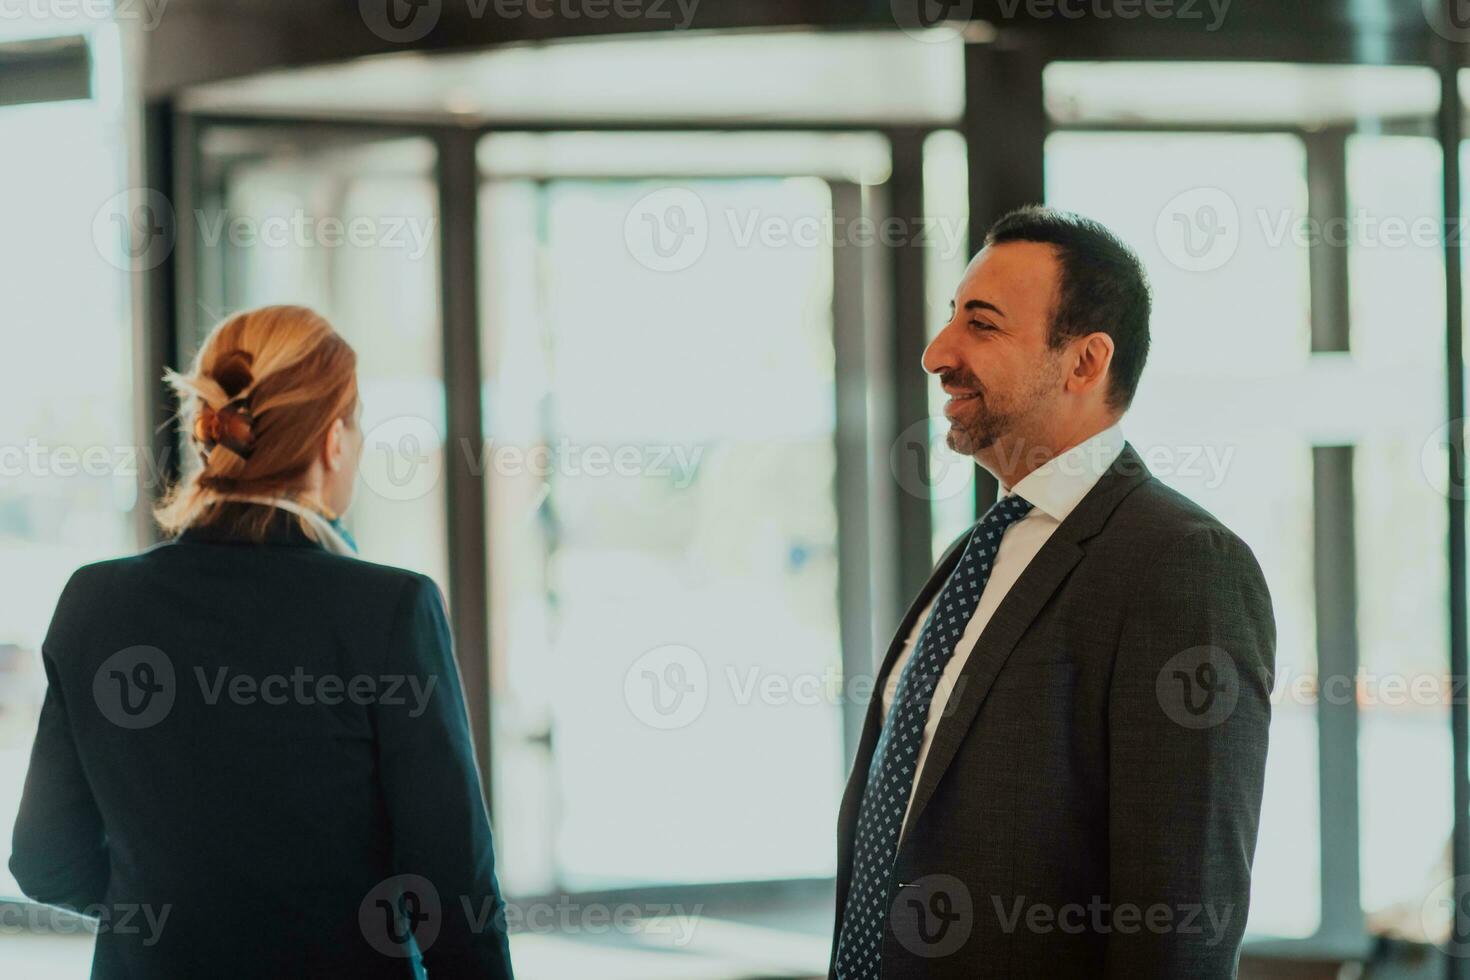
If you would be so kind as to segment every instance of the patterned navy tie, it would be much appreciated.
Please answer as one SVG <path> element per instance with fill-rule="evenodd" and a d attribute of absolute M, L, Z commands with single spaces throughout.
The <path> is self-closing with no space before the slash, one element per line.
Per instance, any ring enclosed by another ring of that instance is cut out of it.
<path fill-rule="evenodd" d="M 853 859 L 854 870 L 844 910 L 836 964 L 838 980 L 877 980 L 881 975 L 880 957 L 891 898 L 892 872 L 900 834 L 914 784 L 914 772 L 929 709 L 940 678 L 981 598 L 1005 530 L 1031 510 L 1032 504 L 1014 495 L 998 500 L 975 527 L 960 560 L 939 593 L 920 634 L 916 648 L 904 668 L 872 758 L 858 816 Z"/>

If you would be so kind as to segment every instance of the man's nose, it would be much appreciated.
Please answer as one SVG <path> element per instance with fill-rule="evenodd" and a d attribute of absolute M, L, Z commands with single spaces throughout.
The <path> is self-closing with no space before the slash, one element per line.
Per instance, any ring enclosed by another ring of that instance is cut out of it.
<path fill-rule="evenodd" d="M 950 322 L 928 344 L 921 360 L 922 368 L 929 374 L 936 375 L 957 365 L 951 341 L 953 321 Z"/>

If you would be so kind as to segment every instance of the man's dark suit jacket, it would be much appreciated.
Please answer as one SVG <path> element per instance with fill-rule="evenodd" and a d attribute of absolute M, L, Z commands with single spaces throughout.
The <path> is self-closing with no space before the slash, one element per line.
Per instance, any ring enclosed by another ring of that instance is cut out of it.
<path fill-rule="evenodd" d="M 1246 918 L 1264 775 L 1274 666 L 1275 627 L 1267 587 L 1249 547 L 1208 513 L 1154 478 L 1130 445 L 1037 553 L 996 610 L 962 669 L 921 771 L 895 862 L 893 899 L 881 956 L 884 980 L 916 978 L 1108 978 L 1112 980 L 1210 980 L 1234 977 Z M 839 817 L 836 944 L 852 872 L 853 837 L 868 768 L 883 723 L 881 699 L 875 692 Z M 917 618 L 959 560 L 964 536 L 952 546 L 904 617 L 879 671 L 879 692 Z"/>
<path fill-rule="evenodd" d="M 330 554 L 277 511 L 265 544 L 246 543 L 228 532 L 197 529 L 133 557 L 90 565 L 76 572 L 62 594 L 42 651 L 48 686 L 15 832 L 11 869 L 24 891 L 38 901 L 100 915 L 92 977 L 155 980 L 222 978 L 406 978 L 415 974 L 403 931 L 388 918 L 394 901 L 420 916 L 417 936 L 429 977 L 510 978 L 511 970 L 492 847 L 441 595 L 432 581 L 415 573 Z"/>

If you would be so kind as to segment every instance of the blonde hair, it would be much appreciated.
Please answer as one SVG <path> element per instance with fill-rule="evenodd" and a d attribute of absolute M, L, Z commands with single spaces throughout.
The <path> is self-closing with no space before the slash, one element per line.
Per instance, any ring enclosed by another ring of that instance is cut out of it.
<path fill-rule="evenodd" d="M 353 421 L 358 397 L 355 352 L 322 315 L 302 306 L 266 306 L 227 317 L 209 333 L 188 375 L 166 370 L 164 378 L 179 398 L 179 416 L 193 452 L 186 454 L 186 471 L 153 511 L 161 529 L 173 535 L 192 526 L 230 520 L 258 541 L 275 513 L 273 508 L 230 503 L 220 495 L 293 496 L 320 451 L 321 443 L 336 420 Z M 210 438 L 217 417 L 227 412 L 243 415 L 249 436 L 248 448 L 235 439 Z M 316 535 L 303 519 L 301 525 L 312 538 Z"/>

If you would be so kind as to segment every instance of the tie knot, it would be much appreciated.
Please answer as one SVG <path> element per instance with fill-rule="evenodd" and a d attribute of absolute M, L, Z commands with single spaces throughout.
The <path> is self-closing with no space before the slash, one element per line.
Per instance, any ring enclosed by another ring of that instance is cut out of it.
<path fill-rule="evenodd" d="M 980 524 L 997 524 L 1007 525 L 1022 518 L 1032 509 L 1033 505 L 1025 499 L 1015 494 L 1011 494 L 1000 499 L 988 510 Z"/>

